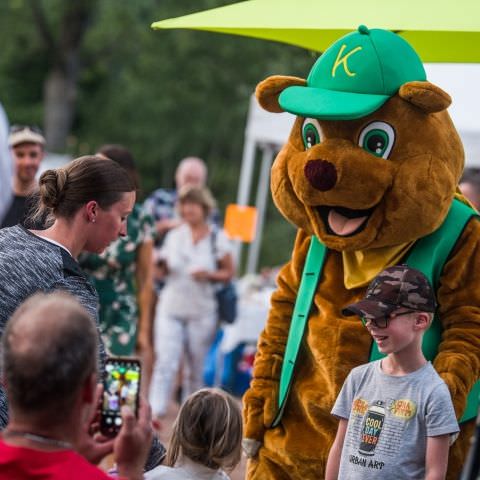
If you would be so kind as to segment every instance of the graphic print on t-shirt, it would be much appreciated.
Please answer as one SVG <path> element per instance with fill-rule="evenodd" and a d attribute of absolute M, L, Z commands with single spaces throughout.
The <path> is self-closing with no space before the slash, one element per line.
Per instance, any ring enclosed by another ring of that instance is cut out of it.
<path fill-rule="evenodd" d="M 350 452 L 358 452 L 358 455 L 351 453 L 348 458 L 349 462 L 360 466 L 381 470 L 385 464 L 382 460 L 377 462 L 374 458 L 376 454 L 384 460 L 388 457 L 394 457 L 399 452 L 402 440 L 403 433 L 410 419 L 416 415 L 417 409 L 415 402 L 408 399 L 377 399 L 371 403 L 361 398 L 355 398 L 352 404 L 349 426 L 346 442 Z"/>
<path fill-rule="evenodd" d="M 364 417 L 361 432 L 360 446 L 358 452 L 363 455 L 369 456 L 374 455 L 376 446 L 378 442 L 381 433 L 385 418 L 385 409 L 383 401 L 378 400 L 368 409 L 367 413 Z"/>

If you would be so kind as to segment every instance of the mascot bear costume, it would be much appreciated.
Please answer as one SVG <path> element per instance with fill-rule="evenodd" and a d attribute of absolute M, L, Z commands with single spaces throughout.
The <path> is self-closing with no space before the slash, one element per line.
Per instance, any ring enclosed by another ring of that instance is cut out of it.
<path fill-rule="evenodd" d="M 274 201 L 283 215 L 299 228 L 291 258 L 278 275 L 278 290 L 273 294 L 268 320 L 259 340 L 251 386 L 244 397 L 245 449 L 249 457 L 248 480 L 323 479 L 328 454 L 336 433 L 337 420 L 329 413 L 350 369 L 379 357 L 372 339 L 358 317 L 342 316 L 342 309 L 364 297 L 369 282 L 385 267 L 405 263 L 424 272 L 435 286 L 438 305 L 437 315 L 422 348 L 449 388 L 462 433 L 450 449 L 448 479 L 457 479 L 465 460 L 476 417 L 480 366 L 480 224 L 475 213 L 456 190 L 464 165 L 463 147 L 447 111 L 451 97 L 427 80 L 421 60 L 407 42 L 392 32 L 361 26 L 336 42 L 318 59 L 306 80 L 294 77 L 273 76 L 258 84 L 256 95 L 261 106 L 271 112 L 290 112 L 298 115 L 289 138 L 273 164 L 270 184 Z M 391 461 L 401 457 L 402 451 L 393 451 Z"/>

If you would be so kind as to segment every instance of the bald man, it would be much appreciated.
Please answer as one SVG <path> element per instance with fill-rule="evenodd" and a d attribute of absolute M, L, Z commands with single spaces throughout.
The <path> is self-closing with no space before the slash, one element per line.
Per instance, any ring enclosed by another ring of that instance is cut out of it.
<path fill-rule="evenodd" d="M 203 160 L 197 157 L 185 157 L 178 165 L 175 174 L 175 181 L 176 189 L 166 189 L 160 188 L 154 191 L 145 201 L 145 206 L 156 222 L 157 232 L 161 240 L 169 230 L 179 225 L 179 219 L 175 217 L 175 204 L 177 196 L 177 192 L 185 185 L 192 185 L 202 187 L 206 185 L 208 171 L 206 165 Z"/>
<path fill-rule="evenodd" d="M 87 460 L 98 462 L 113 450 L 119 474 L 123 479 L 138 480 L 143 479 L 143 468 L 151 443 L 151 421 L 149 408 L 146 404 L 140 405 L 138 421 L 129 409 L 122 411 L 123 424 L 117 439 L 103 442 L 91 436 L 90 428 L 98 403 L 100 391 L 97 387 L 96 353 L 98 336 L 92 320 L 84 308 L 72 297 L 65 294 L 35 294 L 19 307 L 9 321 L 2 337 L 2 362 L 4 369 L 4 380 L 9 400 L 10 420 L 0 439 L 0 480 L 9 479 L 17 480 L 42 478 L 79 480 L 85 478 L 103 480 L 111 478 Z"/>

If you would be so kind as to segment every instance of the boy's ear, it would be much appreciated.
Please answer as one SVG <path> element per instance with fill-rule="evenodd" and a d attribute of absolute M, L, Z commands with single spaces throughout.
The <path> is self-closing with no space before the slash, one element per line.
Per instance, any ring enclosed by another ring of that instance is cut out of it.
<path fill-rule="evenodd" d="M 415 321 L 415 326 L 416 326 L 423 330 L 427 330 L 429 328 L 432 318 L 431 319 L 431 314 L 429 314 L 425 312 L 421 312 L 417 314 Z"/>
<path fill-rule="evenodd" d="M 256 97 L 261 107 L 266 110 L 273 113 L 280 113 L 285 111 L 280 106 L 278 102 L 278 98 L 282 91 L 291 86 L 302 86 L 306 85 L 306 80 L 301 78 L 288 76 L 271 76 L 258 84 L 255 91 Z"/>
<path fill-rule="evenodd" d="M 451 103 L 451 98 L 445 91 L 431 83 L 426 81 L 412 81 L 401 86 L 398 93 L 401 98 L 419 108 L 426 113 L 433 113 L 442 111 L 448 108 Z"/>

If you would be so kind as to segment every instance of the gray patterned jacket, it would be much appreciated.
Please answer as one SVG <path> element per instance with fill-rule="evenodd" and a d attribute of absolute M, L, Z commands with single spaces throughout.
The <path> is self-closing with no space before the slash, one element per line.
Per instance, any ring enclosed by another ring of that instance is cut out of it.
<path fill-rule="evenodd" d="M 74 295 L 95 320 L 98 326 L 97 312 L 98 298 L 95 290 L 81 270 L 77 262 L 64 249 L 33 234 L 22 226 L 18 225 L 13 227 L 0 230 L 0 336 L 2 335 L 8 319 L 19 305 L 28 297 L 39 291 L 50 292 L 57 290 L 62 290 Z M 8 420 L 8 413 L 5 408 L 5 393 L 0 387 L 0 429 L 4 428 Z M 102 340 L 99 344 L 99 359 L 100 371 L 103 371 L 105 352 Z"/>

